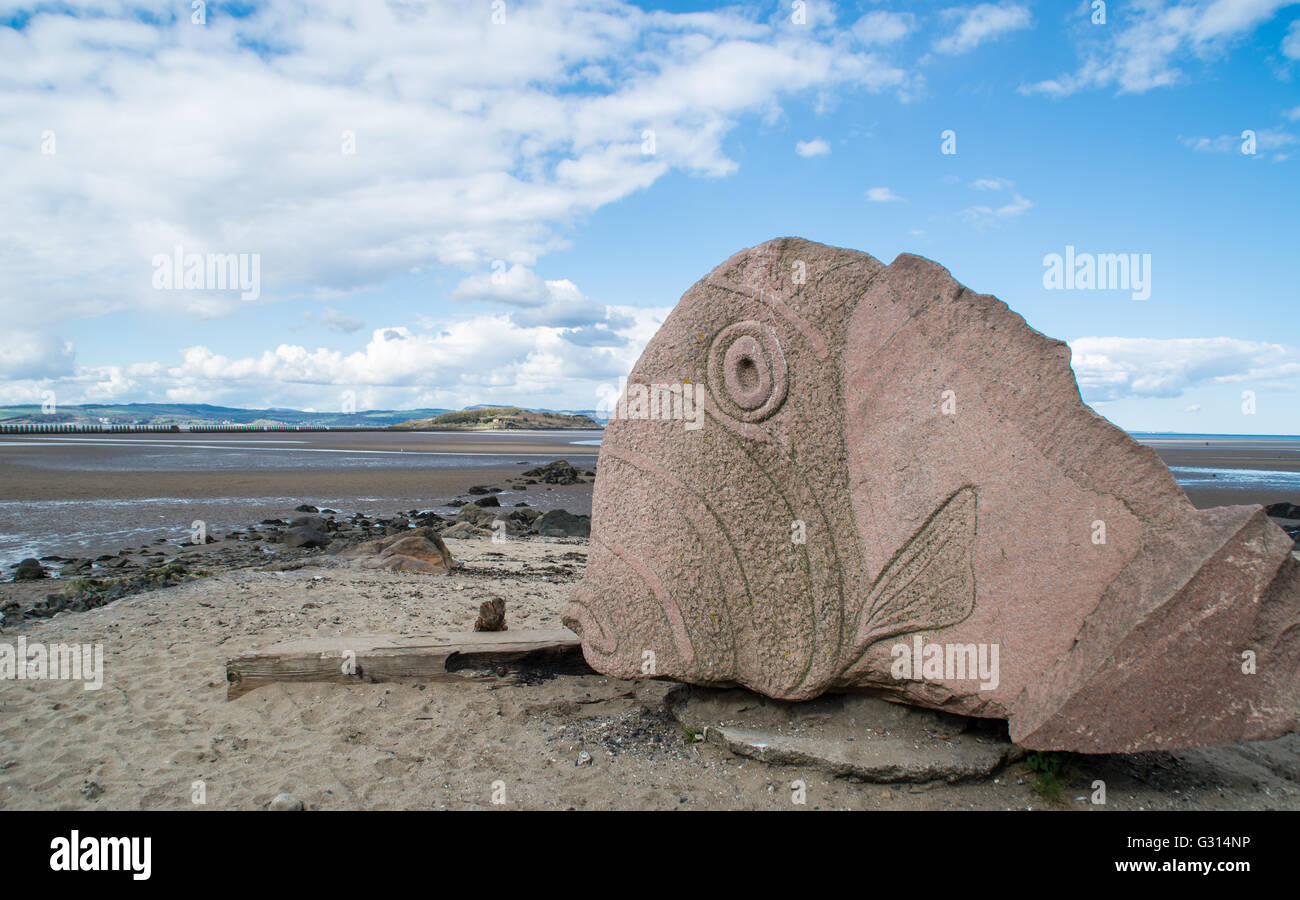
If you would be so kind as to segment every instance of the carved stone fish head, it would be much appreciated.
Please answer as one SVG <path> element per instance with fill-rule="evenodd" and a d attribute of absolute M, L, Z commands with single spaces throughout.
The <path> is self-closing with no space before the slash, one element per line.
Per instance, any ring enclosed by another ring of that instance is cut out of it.
<path fill-rule="evenodd" d="M 701 684 L 740 684 L 780 698 L 813 697 L 825 690 L 870 644 L 890 634 L 948 624 L 967 616 L 974 596 L 969 557 L 977 496 L 964 486 L 942 498 L 915 543 L 890 549 L 899 551 L 887 574 L 865 572 L 851 504 L 842 346 L 862 288 L 885 268 L 868 254 L 853 254 L 817 269 L 826 248 L 794 241 L 772 243 L 732 258 L 691 289 L 669 316 L 638 362 L 603 437 L 593 508 L 593 535 L 586 580 L 565 612 L 566 621 L 583 636 L 587 657 L 600 670 L 630 678 L 650 671 Z M 938 601 L 918 587 L 937 579 L 944 586 Z"/>
<path fill-rule="evenodd" d="M 641 356 L 604 434 L 598 466 L 587 574 L 562 614 L 595 669 L 620 678 L 660 676 L 703 685 L 739 685 L 782 699 L 809 699 L 829 689 L 872 688 L 913 703 L 975 715 L 1011 717 L 1013 737 L 1023 744 L 1095 751 L 1146 749 L 1152 743 L 1150 723 L 1108 712 L 1104 727 L 1063 719 L 1080 690 L 1109 695 L 1143 688 L 1131 680 L 1140 667 L 1112 664 L 1128 635 L 1176 605 L 1215 604 L 1216 591 L 1186 592 L 1230 541 L 1242 566 L 1224 574 L 1244 596 L 1260 598 L 1289 557 L 1289 540 L 1254 507 L 1197 512 L 1155 455 L 1083 405 L 1069 363 L 1069 347 L 1041 335 L 994 297 L 969 292 L 936 263 L 906 254 L 886 266 L 867 254 L 788 238 L 737 253 L 686 292 Z M 900 677 L 893 663 L 911 646 L 957 649 L 992 649 L 1001 671 L 978 673 L 939 665 L 936 677 Z M 1226 716 L 1216 736 L 1275 733 L 1295 710 L 1275 702 L 1252 721 Z M 1173 703 L 1196 704 L 1220 681 L 1188 678 Z M 1168 649 L 1168 665 L 1202 665 L 1205 653 L 1177 643 Z M 1294 674 L 1300 649 L 1283 640 L 1277 667 Z M 1246 605 L 1233 621 L 1233 635 L 1250 631 L 1257 606 Z M 1186 743 L 1205 742 L 1204 732 L 1167 724 Z M 1251 682 L 1262 704 L 1280 686 Z"/>

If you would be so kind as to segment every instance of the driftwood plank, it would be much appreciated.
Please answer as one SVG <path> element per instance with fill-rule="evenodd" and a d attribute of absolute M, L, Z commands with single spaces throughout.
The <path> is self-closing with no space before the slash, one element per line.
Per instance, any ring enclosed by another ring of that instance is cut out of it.
<path fill-rule="evenodd" d="M 436 681 L 463 678 L 454 672 L 468 668 L 486 668 L 501 665 L 559 669 L 565 671 L 589 671 L 582 660 L 579 638 L 567 629 L 493 632 L 439 633 L 416 636 L 382 635 L 358 635 L 279 644 L 255 653 L 227 660 L 228 701 L 265 684 L 281 682 Z"/>

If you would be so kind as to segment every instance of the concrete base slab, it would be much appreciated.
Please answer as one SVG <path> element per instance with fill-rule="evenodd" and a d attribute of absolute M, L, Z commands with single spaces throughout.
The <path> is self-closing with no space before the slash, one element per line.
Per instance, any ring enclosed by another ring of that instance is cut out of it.
<path fill-rule="evenodd" d="M 840 776 L 850 776 L 873 782 L 953 782 L 986 776 L 1024 756 L 1025 751 L 1009 741 L 1004 722 L 969 718 L 897 704 L 873 696 L 834 694 L 803 702 L 778 701 L 746 690 L 681 686 L 667 695 L 666 704 L 683 726 L 736 754 L 779 765 L 806 765 Z"/>

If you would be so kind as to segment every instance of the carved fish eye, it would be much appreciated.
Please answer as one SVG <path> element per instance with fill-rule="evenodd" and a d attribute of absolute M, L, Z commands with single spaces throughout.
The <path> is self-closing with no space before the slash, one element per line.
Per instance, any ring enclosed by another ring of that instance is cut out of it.
<path fill-rule="evenodd" d="M 783 405 L 788 389 L 788 371 L 781 347 L 774 331 L 762 323 L 753 320 L 735 323 L 722 330 L 714 340 L 709 354 L 708 371 L 712 393 L 722 411 L 743 422 L 757 422 L 772 416 Z"/>

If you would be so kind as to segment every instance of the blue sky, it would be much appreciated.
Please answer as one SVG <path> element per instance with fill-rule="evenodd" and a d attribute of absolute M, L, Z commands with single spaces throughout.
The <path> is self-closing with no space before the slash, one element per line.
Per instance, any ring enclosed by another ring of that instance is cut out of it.
<path fill-rule="evenodd" d="M 198 24 L 185 3 L 8 4 L 0 0 L 0 194 L 0 300 L 11 328 L 0 339 L 0 402 L 173 401 L 336 409 L 349 391 L 362 408 L 503 403 L 589 409 L 634 359 L 683 290 L 736 250 L 785 234 L 863 250 L 887 262 L 902 251 L 934 258 L 972 289 L 997 295 L 1041 331 L 1070 342 L 1085 400 L 1127 429 L 1243 433 L 1300 433 L 1300 287 L 1292 272 L 1300 231 L 1300 3 L 1241 0 L 1109 3 L 1099 24 L 1091 3 L 895 3 L 629 4 L 604 0 L 431 4 L 208 4 Z M 1045 289 L 1044 258 L 1070 246 L 1080 253 L 1150 254 L 1150 292 Z M 208 289 L 159 290 L 157 257 L 183 252 L 257 254 L 258 296 Z M 954 132 L 956 153 L 943 153 L 943 132 Z"/>

